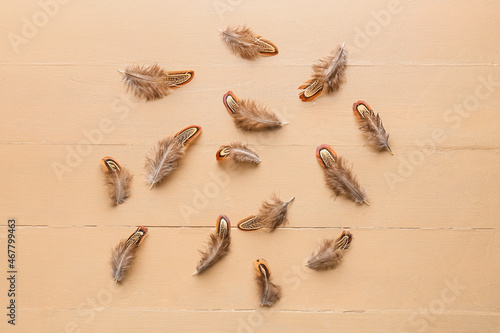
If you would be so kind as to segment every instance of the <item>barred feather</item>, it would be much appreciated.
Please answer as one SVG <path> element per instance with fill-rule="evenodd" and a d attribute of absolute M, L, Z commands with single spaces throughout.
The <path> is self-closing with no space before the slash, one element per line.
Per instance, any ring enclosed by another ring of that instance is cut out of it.
<path fill-rule="evenodd" d="M 230 91 L 223 96 L 223 101 L 226 108 L 229 113 L 233 118 L 235 125 L 239 128 L 246 131 L 259 130 L 272 130 L 277 129 L 287 124 L 287 123 L 280 120 L 277 115 L 266 106 L 258 102 L 251 100 L 239 99 Z"/>
<path fill-rule="evenodd" d="M 236 142 L 226 146 L 221 146 L 216 155 L 216 160 L 221 160 L 227 158 L 229 158 L 239 163 L 253 163 L 257 164 L 260 163 L 260 159 L 256 152 L 250 149 L 244 144 Z"/>
<path fill-rule="evenodd" d="M 271 282 L 271 276 L 268 264 L 264 259 L 261 258 L 254 261 L 254 265 L 256 276 L 256 281 L 258 286 L 261 302 L 261 306 L 265 306 L 269 307 L 275 304 L 281 297 L 281 287 Z"/>
<path fill-rule="evenodd" d="M 393 154 L 388 142 L 389 135 L 386 131 L 383 125 L 379 114 L 375 114 L 373 110 L 369 106 L 365 101 L 359 101 L 353 104 L 353 111 L 361 126 L 360 129 L 364 131 L 369 141 L 376 146 L 379 150 L 386 149 Z"/>
<path fill-rule="evenodd" d="M 344 230 L 340 237 L 335 240 L 331 239 L 327 239 L 323 240 L 318 249 L 308 259 L 306 265 L 310 268 L 316 270 L 323 270 L 334 269 L 341 261 L 343 257 L 344 251 L 348 249 L 352 240 L 352 236 L 348 230 Z"/>
<path fill-rule="evenodd" d="M 345 195 L 358 204 L 366 203 L 368 205 L 366 192 L 360 185 L 356 177 L 352 172 L 351 167 L 348 166 L 346 162 L 341 156 L 337 156 L 333 148 L 327 145 L 322 145 L 317 148 L 316 155 L 322 166 L 324 167 L 325 179 L 328 185 L 329 185 L 336 195 Z"/>
<path fill-rule="evenodd" d="M 329 55 L 318 60 L 313 66 L 313 72 L 312 79 L 308 81 L 303 85 L 298 88 L 303 90 L 299 95 L 300 99 L 305 102 L 313 100 L 317 97 L 324 91 L 328 94 L 337 91 L 345 80 L 345 73 L 347 58 L 347 54 L 344 47 L 345 43 L 341 46 L 337 46 L 339 47 Z"/>
<path fill-rule="evenodd" d="M 244 59 L 251 60 L 256 58 L 261 55 L 274 55 L 278 53 L 278 49 L 274 44 L 267 40 L 263 39 L 259 36 L 255 35 L 247 26 L 239 26 L 237 27 L 228 27 L 224 30 L 219 30 L 221 34 L 221 38 L 232 52 L 236 55 Z"/>

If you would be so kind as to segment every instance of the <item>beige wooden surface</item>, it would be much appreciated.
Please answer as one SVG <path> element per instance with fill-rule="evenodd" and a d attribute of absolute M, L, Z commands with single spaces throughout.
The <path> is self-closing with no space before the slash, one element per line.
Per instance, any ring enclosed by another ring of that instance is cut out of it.
<path fill-rule="evenodd" d="M 500 211 L 499 95 L 500 79 L 499 1 L 485 0 L 430 1 L 249 1 L 245 0 L 116 2 L 62 1 L 49 7 L 52 15 L 45 21 L 39 2 L 18 0 L 1 3 L 0 20 L 4 38 L 0 39 L 0 89 L 2 96 L 0 131 L 0 183 L 2 270 L 7 272 L 7 218 L 17 218 L 17 326 L 11 327 L 2 313 L 0 332 L 500 332 L 500 233 L 497 229 Z M 297 196 L 289 211 L 289 225 L 273 233 L 232 231 L 231 253 L 203 276 L 190 276 L 219 213 L 228 215 L 233 224 L 257 211 L 261 201 L 275 190 L 284 199 Z M 116 71 L 131 63 L 158 63 L 168 70 L 195 70 L 194 80 L 161 101 L 147 103 L 130 100 Z M 150 191 L 144 182 L 144 156 L 159 139 L 192 124 L 203 126 L 203 133 L 189 149 L 180 167 L 162 185 Z M 349 54 L 346 83 L 338 93 L 305 104 L 299 100 L 297 87 L 310 77 L 311 63 L 345 40 Z M 368 192 L 371 206 L 358 206 L 342 197 L 334 199 L 314 155 L 317 145 L 328 143 L 355 165 L 353 169 Z M 222 95 L 229 89 L 239 96 L 260 99 L 291 123 L 272 133 L 239 133 L 222 105 Z M 244 23 L 278 45 L 280 54 L 250 62 L 234 57 L 220 41 L 216 28 Z M 343 228 L 351 228 L 354 239 L 342 265 L 333 271 L 319 273 L 304 268 L 304 261 L 322 238 L 338 236 Z M 379 153 L 367 145 L 351 113 L 352 102 L 365 99 L 383 118 L 395 155 Z M 111 249 L 141 224 L 151 229 L 126 280 L 117 287 L 111 280 L 109 260 Z M 114 157 L 135 174 L 131 199 L 119 207 L 113 207 L 105 194 L 99 160 L 107 155 Z M 251 262 L 261 256 L 270 263 L 275 282 L 283 287 L 283 299 L 270 309 L 259 309 Z M 259 153 L 263 162 L 258 167 L 237 167 L 215 162 L 217 147 L 235 140 L 247 142 Z M 1 308 L 7 307 L 7 280 L 0 278 Z M 26 23 L 36 18 L 39 26 L 27 36 Z"/>

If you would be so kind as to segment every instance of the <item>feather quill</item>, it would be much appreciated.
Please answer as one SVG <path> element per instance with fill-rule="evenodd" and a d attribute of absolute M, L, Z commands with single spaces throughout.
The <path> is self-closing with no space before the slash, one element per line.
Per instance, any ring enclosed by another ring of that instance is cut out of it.
<path fill-rule="evenodd" d="M 271 280 L 271 276 L 269 266 L 265 260 L 261 258 L 254 260 L 255 274 L 260 296 L 261 306 L 265 306 L 269 307 L 276 303 L 280 299 L 282 294 L 281 287 L 275 284 Z"/>
<path fill-rule="evenodd" d="M 348 230 L 344 230 L 339 238 L 335 240 L 331 239 L 327 239 L 323 240 L 319 247 L 307 260 L 306 266 L 312 269 L 317 270 L 323 270 L 334 269 L 341 261 L 344 255 L 344 251 L 348 249 L 352 240 L 352 236 Z"/>
<path fill-rule="evenodd" d="M 200 274 L 204 272 L 211 267 L 222 258 L 227 255 L 229 251 L 230 241 L 230 222 L 228 218 L 223 215 L 219 215 L 218 219 L 215 232 L 210 235 L 210 239 L 206 250 L 200 252 L 202 256 L 196 268 L 196 271 L 192 275 Z"/>
<path fill-rule="evenodd" d="M 135 65 L 127 67 L 124 71 L 119 71 L 121 74 L 128 91 L 129 91 L 136 97 L 142 100 L 151 101 L 160 99 L 170 94 L 171 90 L 187 83 L 194 77 L 194 71 L 184 71 L 168 72 L 161 68 L 158 64 L 148 66 L 144 65 Z"/>
<path fill-rule="evenodd" d="M 375 145 L 379 150 L 386 149 L 392 154 L 393 154 L 388 142 L 389 137 L 389 133 L 386 132 L 379 114 L 375 114 L 375 113 L 365 101 L 359 101 L 353 104 L 353 111 L 361 126 L 360 129 L 364 131 L 369 141 Z"/>
<path fill-rule="evenodd" d="M 235 142 L 229 145 L 220 147 L 216 154 L 216 159 L 219 161 L 224 159 L 229 158 L 239 163 L 253 163 L 257 164 L 260 163 L 260 159 L 256 152 L 250 149 L 244 144 Z"/>
<path fill-rule="evenodd" d="M 106 157 L 100 160 L 105 172 L 105 183 L 107 187 L 109 196 L 112 201 L 116 205 L 122 204 L 130 195 L 131 191 L 131 184 L 133 179 L 133 175 L 127 169 L 123 167 L 111 157 Z"/>
<path fill-rule="evenodd" d="M 282 201 L 277 195 L 273 193 L 270 199 L 263 202 L 258 215 L 248 217 L 238 223 L 237 227 L 241 230 L 247 231 L 251 231 L 260 229 L 264 229 L 270 232 L 274 231 L 278 227 L 287 223 L 287 213 L 289 204 L 293 201 L 295 197 L 286 202 Z"/>
<path fill-rule="evenodd" d="M 142 242 L 148 231 L 148 229 L 144 227 L 140 226 L 128 239 L 122 241 L 113 249 L 111 262 L 112 266 L 112 276 L 116 283 L 120 282 L 124 277 L 127 271 L 130 267 L 132 263 L 135 258 L 136 252 L 140 243 Z"/>
<path fill-rule="evenodd" d="M 228 27 L 223 30 L 219 30 L 222 39 L 231 51 L 236 55 L 244 59 L 251 60 L 256 58 L 259 56 L 270 56 L 278 54 L 278 49 L 273 43 L 256 35 L 247 26 L 239 26 L 237 27 Z"/>
<path fill-rule="evenodd" d="M 167 137 L 159 141 L 151 154 L 146 157 L 146 163 L 145 165 L 147 172 L 146 182 L 151 185 L 150 190 L 163 179 L 177 168 L 179 160 L 184 157 L 186 149 L 190 142 L 200 134 L 202 130 L 200 126 L 190 126 L 173 136 Z"/>
<path fill-rule="evenodd" d="M 345 43 L 341 46 L 337 46 L 339 47 L 329 55 L 318 60 L 313 66 L 313 72 L 312 79 L 308 81 L 303 85 L 298 88 L 303 90 L 299 95 L 300 99 L 305 102 L 313 100 L 317 97 L 324 91 L 328 94 L 332 93 L 338 90 L 344 81 L 345 79 L 345 73 L 347 58 L 347 53 L 344 47 Z"/>
<path fill-rule="evenodd" d="M 257 130 L 272 130 L 280 128 L 287 123 L 280 120 L 277 115 L 266 106 L 253 100 L 239 99 L 229 90 L 223 97 L 223 102 L 228 112 L 233 118 L 235 124 L 239 129 L 248 131 Z"/>
<path fill-rule="evenodd" d="M 322 145 L 317 148 L 316 156 L 321 165 L 324 167 L 325 179 L 327 183 L 332 189 L 336 195 L 345 195 L 352 200 L 359 204 L 366 203 L 368 206 L 366 191 L 360 186 L 356 177 L 344 159 L 336 154 L 332 147 L 326 145 Z"/>

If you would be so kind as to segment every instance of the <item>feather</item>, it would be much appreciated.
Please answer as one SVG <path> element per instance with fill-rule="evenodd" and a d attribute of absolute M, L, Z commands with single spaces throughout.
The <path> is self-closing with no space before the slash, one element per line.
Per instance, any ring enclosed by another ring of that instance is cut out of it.
<path fill-rule="evenodd" d="M 158 64 L 148 66 L 142 65 L 135 65 L 127 67 L 124 71 L 119 71 L 123 76 L 124 81 L 128 91 L 138 98 L 146 101 L 150 101 L 160 99 L 168 95 L 172 88 L 176 88 L 189 82 L 194 77 L 194 71 L 185 71 L 167 72 L 161 68 Z"/>
<path fill-rule="evenodd" d="M 327 183 L 332 189 L 336 195 L 342 194 L 359 204 L 365 203 L 369 205 L 365 191 L 359 184 L 357 179 L 344 159 L 336 154 L 332 147 L 326 145 L 322 145 L 317 148 L 316 155 L 319 162 L 324 167 L 325 179 Z"/>
<path fill-rule="evenodd" d="M 287 223 L 287 212 L 289 204 L 293 201 L 295 197 L 286 202 L 282 201 L 277 195 L 273 193 L 268 201 L 264 201 L 257 216 L 251 216 L 239 222 L 237 226 L 240 230 L 251 231 L 261 229 L 265 229 L 270 232 L 274 231 L 279 226 Z"/>
<path fill-rule="evenodd" d="M 271 282 L 271 276 L 269 266 L 265 260 L 261 258 L 254 260 L 254 265 L 256 277 L 257 285 L 258 285 L 261 302 L 261 306 L 266 306 L 270 307 L 275 303 L 281 298 L 281 287 Z"/>
<path fill-rule="evenodd" d="M 210 239 L 206 250 L 200 252 L 202 255 L 201 259 L 198 264 L 195 272 L 191 275 L 196 275 L 202 273 L 211 267 L 222 258 L 227 255 L 229 251 L 230 241 L 230 222 L 228 218 L 223 215 L 219 215 L 218 219 L 215 232 L 210 235 Z"/>
<path fill-rule="evenodd" d="M 235 125 L 239 128 L 246 131 L 259 130 L 272 130 L 277 129 L 287 124 L 287 123 L 280 120 L 277 115 L 266 106 L 252 100 L 239 99 L 229 90 L 223 97 L 223 102 L 228 112 L 233 118 Z"/>
<path fill-rule="evenodd" d="M 317 270 L 326 270 L 335 268 L 339 264 L 343 257 L 344 251 L 348 249 L 352 240 L 352 236 L 348 230 L 344 230 L 341 235 L 337 240 L 329 239 L 323 240 L 319 247 L 307 260 L 306 266 L 312 269 Z"/>
<path fill-rule="evenodd" d="M 146 157 L 146 162 L 145 166 L 147 171 L 146 183 L 151 184 L 150 190 L 165 177 L 175 170 L 178 166 L 179 160 L 184 156 L 187 146 L 200 134 L 202 130 L 200 126 L 190 126 L 173 136 L 167 137 L 159 141 L 150 155 Z"/>
<path fill-rule="evenodd" d="M 115 248 L 112 252 L 112 257 L 111 261 L 112 265 L 112 272 L 113 278 L 116 282 L 120 282 L 124 277 L 126 272 L 131 265 L 135 257 L 138 246 L 142 242 L 148 231 L 148 229 L 144 227 L 140 226 L 127 240 L 122 240 Z"/>
<path fill-rule="evenodd" d="M 124 202 L 130 196 L 131 190 L 131 184 L 133 179 L 133 175 L 127 169 L 123 167 L 111 157 L 106 157 L 100 160 L 105 172 L 105 183 L 108 189 L 108 193 L 110 198 L 116 206 Z"/>
<path fill-rule="evenodd" d="M 278 49 L 273 43 L 256 35 L 246 26 L 240 26 L 236 27 L 228 27 L 224 30 L 219 30 L 222 39 L 231 51 L 242 58 L 249 60 L 257 58 L 259 56 L 270 56 L 278 54 Z"/>
<path fill-rule="evenodd" d="M 354 114 L 361 125 L 360 129 L 365 132 L 367 136 L 369 141 L 375 145 L 379 150 L 386 149 L 393 154 L 388 142 L 389 136 L 384 127 L 381 119 L 379 115 L 374 113 L 374 112 L 366 102 L 362 101 L 354 102 L 353 109 Z"/>
<path fill-rule="evenodd" d="M 338 90 L 344 81 L 345 79 L 345 73 L 347 57 L 347 53 L 344 48 L 345 42 L 342 46 L 338 46 L 338 48 L 329 55 L 323 58 L 319 59 L 317 63 L 313 64 L 313 72 L 312 79 L 308 81 L 303 85 L 298 88 L 303 90 L 299 95 L 300 99 L 305 102 L 313 100 L 321 94 L 324 89 L 327 94 L 333 93 Z"/>
<path fill-rule="evenodd" d="M 220 147 L 216 154 L 216 159 L 219 161 L 226 158 L 232 158 L 235 162 L 244 163 L 253 163 L 257 164 L 260 163 L 260 159 L 256 152 L 248 148 L 245 144 L 237 143 L 232 143 L 229 145 Z"/>

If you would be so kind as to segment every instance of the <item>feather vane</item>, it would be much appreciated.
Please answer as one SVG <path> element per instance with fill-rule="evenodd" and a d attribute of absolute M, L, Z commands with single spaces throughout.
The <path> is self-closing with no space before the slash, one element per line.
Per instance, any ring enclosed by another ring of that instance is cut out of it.
<path fill-rule="evenodd" d="M 323 240 L 319 247 L 307 260 L 306 266 L 312 269 L 317 270 L 325 270 L 332 269 L 336 268 L 341 261 L 344 255 L 344 251 L 348 249 L 352 240 L 352 235 L 348 230 L 344 230 L 340 237 L 335 240 L 331 239 L 327 239 Z"/>
<path fill-rule="evenodd" d="M 196 271 L 192 275 L 200 274 L 204 272 L 225 256 L 228 254 L 230 245 L 230 222 L 228 218 L 221 214 L 218 218 L 217 224 L 215 232 L 210 235 L 210 239 L 208 243 L 207 249 L 200 251 L 202 256 L 196 268 Z"/>
<path fill-rule="evenodd" d="M 219 30 L 222 39 L 231 51 L 236 55 L 244 59 L 251 60 L 256 58 L 259 56 L 270 56 L 278 54 L 278 49 L 273 43 L 256 35 L 251 29 L 246 26 L 239 26 L 235 27 L 228 27 L 223 30 Z"/>
<path fill-rule="evenodd" d="M 229 145 L 220 147 L 216 154 L 216 159 L 219 161 L 226 158 L 229 158 L 239 163 L 253 163 L 257 164 L 260 163 L 260 159 L 256 152 L 250 149 L 247 145 L 240 143 L 234 142 Z"/>
<path fill-rule="evenodd" d="M 120 243 L 113 249 L 112 254 L 111 262 L 112 266 L 112 276 L 116 283 L 121 282 L 125 275 L 127 271 L 130 267 L 135 258 L 138 247 L 143 240 L 147 233 L 148 229 L 144 227 L 140 226 L 128 239 L 120 241 Z"/>
<path fill-rule="evenodd" d="M 388 142 L 389 138 L 389 133 L 387 133 L 384 127 L 381 119 L 379 115 L 374 112 L 366 102 L 362 101 L 359 101 L 353 104 L 353 111 L 361 126 L 360 128 L 366 135 L 369 141 L 375 145 L 379 150 L 386 149 L 393 154 Z"/>
<path fill-rule="evenodd" d="M 295 197 L 286 202 L 282 201 L 274 192 L 269 199 L 263 202 L 258 215 L 248 217 L 241 221 L 237 225 L 240 230 L 249 231 L 264 229 L 270 232 L 274 231 L 278 227 L 287 223 L 287 217 L 288 207 Z"/>
<path fill-rule="evenodd" d="M 100 160 L 105 172 L 105 184 L 108 190 L 108 194 L 113 203 L 116 205 L 122 204 L 130 196 L 131 190 L 131 184 L 133 179 L 133 175 L 129 171 L 129 170 L 122 166 L 111 157 L 106 157 Z"/>
<path fill-rule="evenodd" d="M 273 305 L 280 299 L 282 294 L 281 287 L 275 284 L 271 280 L 271 275 L 270 271 L 269 266 L 265 260 L 261 258 L 254 260 L 254 266 L 255 270 L 256 280 L 258 286 L 261 302 L 261 306 L 265 306 L 269 307 Z"/>

